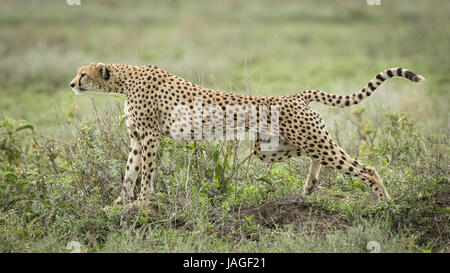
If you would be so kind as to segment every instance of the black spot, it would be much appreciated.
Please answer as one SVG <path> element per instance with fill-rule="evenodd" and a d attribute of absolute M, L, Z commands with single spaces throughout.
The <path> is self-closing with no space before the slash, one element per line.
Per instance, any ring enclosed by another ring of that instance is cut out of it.
<path fill-rule="evenodd" d="M 378 74 L 376 77 L 376 79 L 377 79 L 383 82 L 385 79 L 382 75 Z"/>
<path fill-rule="evenodd" d="M 387 74 L 389 77 L 393 77 L 394 76 L 391 70 L 387 70 Z"/>
<path fill-rule="evenodd" d="M 410 71 L 406 71 L 404 75 L 406 78 L 412 81 L 414 81 L 414 79 L 416 76 L 416 74 Z"/>

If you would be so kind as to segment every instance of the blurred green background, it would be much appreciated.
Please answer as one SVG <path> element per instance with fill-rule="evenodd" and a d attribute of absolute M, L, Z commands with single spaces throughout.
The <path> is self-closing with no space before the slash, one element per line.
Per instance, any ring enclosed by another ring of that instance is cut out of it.
<path fill-rule="evenodd" d="M 449 122 L 450 80 L 450 0 L 381 0 L 381 6 L 369 6 L 365 0 L 328 1 L 322 0 L 235 0 L 81 1 L 81 6 L 69 6 L 65 0 L 3 0 L 0 4 L 0 197 L 0 252 L 67 252 L 66 245 L 71 239 L 80 242 L 84 251 L 99 252 L 368 252 L 367 241 L 380 241 L 382 252 L 450 252 Z M 302 157 L 278 164 L 267 164 L 252 157 L 245 161 L 249 151 L 248 143 L 223 142 L 215 143 L 175 142 L 163 137 L 158 155 L 156 193 L 151 198 L 149 208 L 110 206 L 119 193 L 129 149 L 122 112 L 124 98 L 116 95 L 87 94 L 77 97 L 69 86 L 78 68 L 91 62 L 122 63 L 142 65 L 152 64 L 206 87 L 235 93 L 270 96 L 285 95 L 307 89 L 319 89 L 336 94 L 351 94 L 361 89 L 373 76 L 387 68 L 399 66 L 423 75 L 427 80 L 419 85 L 399 78 L 384 83 L 364 104 L 339 110 L 312 102 L 311 107 L 322 115 L 333 139 L 350 154 L 378 171 L 393 199 L 389 206 L 375 203 L 370 190 L 361 181 L 323 167 L 318 188 L 312 195 L 304 195 L 302 189 L 309 165 L 309 158 Z"/>
<path fill-rule="evenodd" d="M 389 81 L 367 104 L 379 104 L 390 109 L 409 112 L 432 131 L 447 126 L 448 114 L 450 63 L 448 53 L 450 49 L 450 2 L 445 0 L 423 1 L 383 1 L 381 6 L 370 6 L 364 1 L 236 1 L 184 1 L 180 0 L 156 1 L 81 1 L 81 6 L 70 6 L 64 0 L 26 1 L 3 1 L 0 13 L 0 91 L 2 95 L 0 102 L 1 116 L 26 119 L 39 125 L 52 126 L 52 122 L 71 114 L 74 107 L 79 117 L 83 118 L 89 115 L 89 97 L 101 103 L 108 99 L 97 96 L 75 97 L 68 85 L 80 66 L 94 62 L 139 64 L 154 64 L 173 73 L 209 87 L 236 93 L 249 93 L 257 95 L 283 95 L 306 89 L 321 89 L 338 94 L 350 94 L 364 86 L 371 77 L 388 67 L 401 66 L 426 76 L 427 82 L 420 86 L 398 80 Z"/>

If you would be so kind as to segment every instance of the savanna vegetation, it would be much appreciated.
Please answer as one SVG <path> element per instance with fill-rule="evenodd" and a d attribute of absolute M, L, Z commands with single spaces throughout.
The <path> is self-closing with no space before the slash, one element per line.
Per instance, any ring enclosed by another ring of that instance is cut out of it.
<path fill-rule="evenodd" d="M 382 6 L 370 6 L 364 1 L 236 1 L 105 1 L 81 1 L 81 6 L 68 6 L 65 1 L 8 1 L 0 4 L 0 252 L 66 252 L 69 241 L 80 242 L 82 251 L 91 252 L 369 252 L 368 242 L 379 242 L 381 252 L 450 252 L 449 116 L 450 62 L 450 2 L 443 0 L 421 1 L 382 1 Z M 400 79 L 390 80 L 375 92 L 364 104 L 345 109 L 336 109 L 316 104 L 311 106 L 322 115 L 333 138 L 354 157 L 377 170 L 393 199 L 389 205 L 377 203 L 369 188 L 360 181 L 327 168 L 321 170 L 319 188 L 311 195 L 305 196 L 302 190 L 310 160 L 304 156 L 283 163 L 267 164 L 251 155 L 249 141 L 179 142 L 163 138 L 158 156 L 156 192 L 148 204 L 141 206 L 114 205 L 124 173 L 129 143 L 123 116 L 123 97 L 94 94 L 75 96 L 69 85 L 78 67 L 93 62 L 143 64 L 153 64 L 207 87 L 241 94 L 264 95 L 284 95 L 307 89 L 320 89 L 337 94 L 350 94 L 362 88 L 370 78 L 388 67 L 401 66 L 425 76 L 427 81 L 419 85 Z"/>

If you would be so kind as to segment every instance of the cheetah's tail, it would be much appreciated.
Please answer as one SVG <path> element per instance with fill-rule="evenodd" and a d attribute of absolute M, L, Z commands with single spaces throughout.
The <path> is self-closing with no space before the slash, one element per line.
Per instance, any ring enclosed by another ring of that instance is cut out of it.
<path fill-rule="evenodd" d="M 351 95 L 343 96 L 339 96 L 327 93 L 323 91 L 315 90 L 307 90 L 302 92 L 298 94 L 302 100 L 308 104 L 312 101 L 320 102 L 326 105 L 334 106 L 339 107 L 347 107 L 361 103 L 364 99 L 368 97 L 387 79 L 394 77 L 403 77 L 408 79 L 414 82 L 420 82 L 426 79 L 422 76 L 414 73 L 406 69 L 400 68 L 390 68 L 378 74 L 361 90 Z"/>

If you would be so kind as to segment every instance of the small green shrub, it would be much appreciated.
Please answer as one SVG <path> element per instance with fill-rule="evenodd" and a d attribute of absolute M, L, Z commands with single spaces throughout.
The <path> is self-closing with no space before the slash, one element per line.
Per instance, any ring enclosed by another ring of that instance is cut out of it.
<path fill-rule="evenodd" d="M 4 120 L 0 127 L 0 189 L 0 229 L 1 251 L 38 251 L 65 252 L 68 241 L 78 241 L 85 251 L 234 251 L 367 252 L 367 242 L 373 240 L 380 242 L 386 252 L 411 251 L 448 251 L 449 234 L 447 230 L 450 187 L 447 179 L 448 157 L 448 141 L 446 137 L 428 137 L 416 131 L 412 120 L 405 115 L 388 114 L 385 122 L 378 127 L 376 136 L 371 130 L 362 129 L 354 144 L 359 146 L 358 159 L 370 163 L 378 170 L 393 198 L 389 206 L 372 203 L 370 190 L 358 180 L 324 168 L 321 173 L 322 182 L 312 196 L 303 196 L 302 189 L 309 162 L 303 159 L 294 159 L 285 163 L 267 164 L 249 156 L 252 144 L 244 141 L 206 142 L 178 142 L 163 137 L 157 159 L 156 192 L 146 206 L 131 207 L 111 204 L 118 195 L 129 149 L 124 124 L 117 113 L 96 114 L 95 119 L 66 126 L 73 135 L 63 141 L 47 137 L 37 132 L 33 126 L 23 121 Z M 355 127 L 367 118 L 361 112 L 356 119 Z"/>

